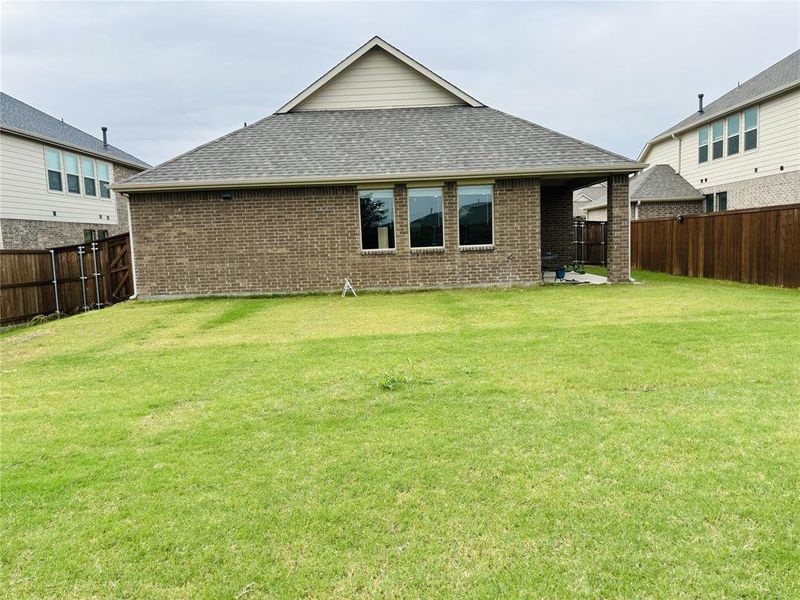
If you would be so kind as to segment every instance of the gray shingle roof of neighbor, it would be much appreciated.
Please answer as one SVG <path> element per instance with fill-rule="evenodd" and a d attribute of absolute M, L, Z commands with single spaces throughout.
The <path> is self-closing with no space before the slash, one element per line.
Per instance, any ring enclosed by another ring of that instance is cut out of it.
<path fill-rule="evenodd" d="M 653 138 L 651 142 L 699 122 L 721 115 L 735 107 L 770 93 L 800 82 L 800 50 L 798 50 L 733 89 L 704 107 L 704 113 L 696 112 Z"/>
<path fill-rule="evenodd" d="M 631 201 L 646 200 L 681 200 L 703 199 L 703 194 L 692 186 L 687 180 L 677 173 L 670 165 L 658 164 L 651 167 L 633 177 L 630 182 L 629 195 Z"/>
<path fill-rule="evenodd" d="M 271 181 L 357 180 L 374 176 L 399 176 L 422 173 L 439 174 L 494 174 L 501 171 L 538 172 L 565 170 L 615 169 L 635 171 L 644 167 L 640 163 L 488 107 L 449 106 L 441 107 L 289 112 L 270 116 L 133 177 L 117 187 L 122 190 L 164 184 L 216 184 Z"/>
<path fill-rule="evenodd" d="M 98 139 L 7 94 L 0 92 L 0 127 L 13 131 L 29 134 L 37 138 L 64 145 L 79 150 L 84 150 L 93 154 L 107 157 L 113 161 L 120 161 L 146 169 L 151 165 L 111 145 L 104 147 L 102 140 Z"/>
<path fill-rule="evenodd" d="M 607 186 L 603 183 L 594 185 L 573 191 L 573 200 L 577 200 L 580 195 L 586 196 L 593 204 L 600 201 L 605 202 L 607 195 Z"/>

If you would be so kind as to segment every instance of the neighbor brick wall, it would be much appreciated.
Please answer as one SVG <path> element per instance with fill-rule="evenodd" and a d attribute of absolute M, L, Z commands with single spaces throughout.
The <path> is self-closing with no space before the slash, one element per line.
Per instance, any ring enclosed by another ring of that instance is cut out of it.
<path fill-rule="evenodd" d="M 629 193 L 629 179 L 627 175 L 621 174 L 614 174 L 608 178 L 607 207 L 607 256 L 608 280 L 612 283 L 630 282 L 630 216 Z"/>
<path fill-rule="evenodd" d="M 632 205 L 631 210 L 632 219 L 639 220 L 669 217 L 680 215 L 700 214 L 704 212 L 704 204 L 703 200 L 697 200 L 693 201 L 671 202 L 643 202 L 637 207 Z"/>
<path fill-rule="evenodd" d="M 406 186 L 395 185 L 395 220 L 396 252 L 374 254 L 363 253 L 360 248 L 358 199 L 356 186 L 234 190 L 232 200 L 222 200 L 219 191 L 176 192 L 154 194 L 132 193 L 130 202 L 138 294 L 143 296 L 195 294 L 326 291 L 341 289 L 345 276 L 350 278 L 356 289 L 527 284 L 540 280 L 539 183 L 537 179 L 497 180 L 494 190 L 494 249 L 461 251 L 457 248 L 458 233 L 456 184 L 448 181 L 444 187 L 445 250 L 437 252 L 409 250 L 408 238 Z"/>
<path fill-rule="evenodd" d="M 559 262 L 563 264 L 572 264 L 575 255 L 573 242 L 574 238 L 572 190 L 551 189 L 544 189 L 542 193 L 541 216 L 542 250 L 555 253 Z"/>
<path fill-rule="evenodd" d="M 707 186 L 698 188 L 705 194 L 720 192 L 727 192 L 727 206 L 728 210 L 763 207 L 796 203 L 800 202 L 800 171 L 793 171 L 758 177 L 744 181 L 721 185 Z"/>

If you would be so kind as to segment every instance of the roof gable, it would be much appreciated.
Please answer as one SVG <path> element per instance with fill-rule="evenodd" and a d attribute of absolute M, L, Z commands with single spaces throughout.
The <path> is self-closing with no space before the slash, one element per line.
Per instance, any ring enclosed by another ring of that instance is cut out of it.
<path fill-rule="evenodd" d="M 632 178 L 630 182 L 630 189 L 629 193 L 631 201 L 682 200 L 698 200 L 704 197 L 702 193 L 695 188 L 669 165 L 663 164 L 658 164 L 650 167 Z"/>
<path fill-rule="evenodd" d="M 291 112 L 315 110 L 339 110 L 450 106 L 482 106 L 482 104 L 380 38 L 376 36 L 353 53 L 277 111 L 278 114 Z"/>

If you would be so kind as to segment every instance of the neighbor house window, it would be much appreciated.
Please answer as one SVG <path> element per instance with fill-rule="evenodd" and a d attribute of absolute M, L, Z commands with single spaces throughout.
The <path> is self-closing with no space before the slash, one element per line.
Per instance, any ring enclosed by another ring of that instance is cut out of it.
<path fill-rule="evenodd" d="M 699 148 L 698 153 L 698 162 L 703 163 L 708 161 L 708 127 L 703 127 L 699 130 L 698 135 Z"/>
<path fill-rule="evenodd" d="M 443 196 L 441 188 L 410 188 L 408 192 L 410 248 L 419 248 L 443 247 L 444 230 L 443 225 Z"/>
<path fill-rule="evenodd" d="M 721 212 L 727 210 L 727 192 L 718 192 L 716 195 L 717 210 Z"/>
<path fill-rule="evenodd" d="M 90 196 L 97 196 L 94 163 L 93 159 L 82 158 L 82 166 L 84 185 L 85 195 Z"/>
<path fill-rule="evenodd" d="M 705 200 L 705 213 L 714 213 L 714 194 L 705 194 L 704 198 Z"/>
<path fill-rule="evenodd" d="M 97 233 L 97 238 L 98 240 L 102 240 L 108 238 L 108 230 L 98 230 Z"/>
<path fill-rule="evenodd" d="M 90 229 L 84 229 L 83 231 L 84 237 L 84 241 L 88 243 L 94 241 L 96 238 L 96 230 Z"/>
<path fill-rule="evenodd" d="M 740 116 L 737 114 L 727 118 L 727 156 L 734 155 L 739 153 L 740 127 Z"/>
<path fill-rule="evenodd" d="M 755 107 L 744 111 L 744 150 L 746 151 L 757 148 L 758 136 L 758 107 Z"/>
<path fill-rule="evenodd" d="M 363 250 L 389 250 L 395 248 L 394 214 L 393 205 L 393 190 L 367 190 L 359 192 L 360 217 L 361 225 L 361 241 Z"/>
<path fill-rule="evenodd" d="M 724 121 L 717 121 L 712 126 L 712 138 L 713 142 L 712 147 L 712 159 L 718 159 L 723 157 Z"/>
<path fill-rule="evenodd" d="M 493 245 L 493 187 L 489 185 L 477 185 L 475 186 L 459 186 L 458 191 L 459 223 L 459 246 Z"/>
<path fill-rule="evenodd" d="M 63 191 L 62 173 L 60 152 L 56 150 L 46 149 L 45 152 L 47 173 L 48 189 L 52 191 Z"/>
<path fill-rule="evenodd" d="M 67 189 L 68 193 L 81 194 L 80 178 L 78 157 L 74 154 L 64 153 L 64 164 L 66 173 Z"/>
<path fill-rule="evenodd" d="M 110 172 L 109 165 L 105 163 L 97 162 L 100 197 L 105 198 L 111 198 L 109 186 L 110 180 Z"/>

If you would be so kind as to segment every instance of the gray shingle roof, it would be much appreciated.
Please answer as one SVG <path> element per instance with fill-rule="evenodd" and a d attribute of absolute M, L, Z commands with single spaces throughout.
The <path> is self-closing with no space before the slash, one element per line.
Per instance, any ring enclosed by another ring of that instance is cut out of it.
<path fill-rule="evenodd" d="M 694 124 L 723 114 L 732 108 L 780 89 L 795 82 L 800 83 L 800 49 L 771 66 L 704 107 L 704 113 L 696 112 L 652 139 L 651 142 L 665 136 Z"/>
<path fill-rule="evenodd" d="M 0 127 L 23 132 L 77 149 L 81 149 L 97 155 L 105 156 L 112 160 L 123 161 L 146 169 L 150 166 L 143 161 L 113 146 L 104 147 L 102 141 L 5 93 L 0 92 Z"/>
<path fill-rule="evenodd" d="M 577 200 L 579 196 L 583 195 L 587 197 L 592 204 L 600 201 L 605 202 L 607 195 L 607 186 L 603 183 L 594 185 L 573 191 L 573 201 Z"/>
<path fill-rule="evenodd" d="M 273 115 L 200 147 L 130 179 L 122 186 L 148 184 L 263 181 L 360 178 L 367 176 L 387 176 L 417 173 L 489 173 L 502 170 L 535 171 L 561 167 L 625 169 L 636 170 L 642 167 L 637 162 L 487 107 L 445 107 L 299 112 Z"/>
<path fill-rule="evenodd" d="M 656 200 L 703 199 L 703 194 L 695 188 L 669 165 L 660 164 L 652 166 L 633 177 L 630 182 L 629 195 L 631 201 L 646 200 Z"/>

